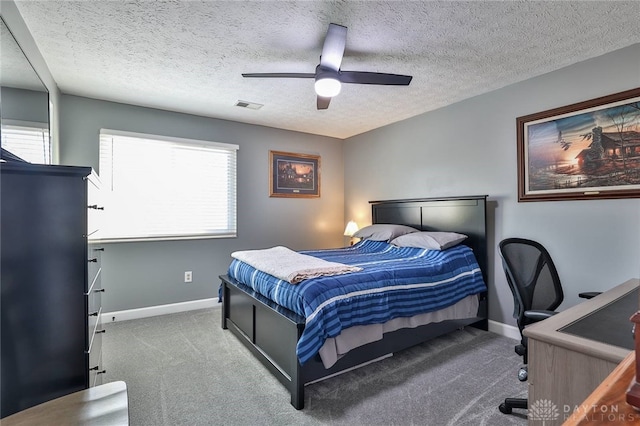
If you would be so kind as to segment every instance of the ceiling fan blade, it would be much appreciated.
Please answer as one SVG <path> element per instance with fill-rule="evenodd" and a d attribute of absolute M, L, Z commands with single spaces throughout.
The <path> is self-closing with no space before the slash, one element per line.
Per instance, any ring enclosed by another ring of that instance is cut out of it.
<path fill-rule="evenodd" d="M 339 80 L 343 83 L 369 84 L 384 85 L 409 85 L 412 79 L 412 76 L 404 75 L 370 72 L 350 71 L 339 71 Z"/>
<path fill-rule="evenodd" d="M 315 73 L 243 73 L 242 76 L 248 78 L 315 78 Z"/>
<path fill-rule="evenodd" d="M 343 26 L 331 23 L 329 26 L 323 47 L 320 59 L 320 66 L 337 71 L 339 70 L 344 53 L 346 42 L 347 28 Z"/>
<path fill-rule="evenodd" d="M 328 109 L 329 104 L 331 100 L 331 98 L 329 97 L 324 97 L 318 96 L 317 99 L 317 109 L 319 110 Z"/>

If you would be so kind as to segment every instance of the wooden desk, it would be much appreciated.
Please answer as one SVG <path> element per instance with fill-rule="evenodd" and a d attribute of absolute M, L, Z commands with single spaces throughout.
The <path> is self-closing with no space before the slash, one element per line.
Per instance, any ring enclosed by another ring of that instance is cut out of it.
<path fill-rule="evenodd" d="M 626 402 L 626 392 L 635 373 L 635 353 L 631 352 L 596 389 L 589 397 L 578 406 L 562 426 L 588 426 L 606 423 L 618 425 L 625 425 L 640 424 L 640 412 Z"/>
<path fill-rule="evenodd" d="M 633 293 L 640 283 L 639 279 L 632 279 L 594 298 L 583 302 L 545 320 L 528 326 L 523 333 L 528 339 L 529 425 L 540 425 L 540 420 L 544 420 L 546 425 L 561 425 L 589 395 L 617 366 L 633 350 L 559 331 L 570 325 Z M 630 345 L 633 346 L 632 325 L 628 320 L 638 308 L 637 299 L 632 312 L 620 312 L 620 321 L 628 326 Z M 555 407 L 559 415 L 542 419 L 535 415 L 537 409 L 541 409 L 545 405 Z"/>
<path fill-rule="evenodd" d="M 129 424 L 128 401 L 127 389 L 125 382 L 119 381 L 105 384 L 79 391 L 38 405 L 4 418 L 0 422 L 2 426 L 64 425 L 69 426 L 75 425 L 82 426 L 125 426 Z"/>

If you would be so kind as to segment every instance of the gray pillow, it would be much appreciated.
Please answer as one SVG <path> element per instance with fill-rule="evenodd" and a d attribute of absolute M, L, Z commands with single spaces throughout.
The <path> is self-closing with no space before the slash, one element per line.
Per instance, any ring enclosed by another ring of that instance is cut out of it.
<path fill-rule="evenodd" d="M 356 232 L 352 237 L 377 241 L 390 241 L 400 236 L 411 233 L 420 232 L 416 229 L 405 225 L 389 224 L 376 224 L 364 227 Z"/>
<path fill-rule="evenodd" d="M 435 250 L 444 250 L 452 247 L 464 241 L 467 237 L 466 235 L 452 232 L 417 232 L 400 236 L 392 240 L 391 244 L 402 247 L 410 247 L 423 248 Z"/>

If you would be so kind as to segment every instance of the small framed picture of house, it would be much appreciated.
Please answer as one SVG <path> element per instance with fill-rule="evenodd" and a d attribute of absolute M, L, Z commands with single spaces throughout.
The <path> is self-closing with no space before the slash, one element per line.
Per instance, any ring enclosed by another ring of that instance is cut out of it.
<path fill-rule="evenodd" d="M 627 91 L 559 108 L 517 118 L 518 201 L 575 200 L 640 197 L 640 87 Z"/>
<path fill-rule="evenodd" d="M 320 197 L 320 156 L 316 155 L 303 154 L 275 151 L 269 151 L 270 175 L 270 197 L 296 197 L 303 198 Z"/>

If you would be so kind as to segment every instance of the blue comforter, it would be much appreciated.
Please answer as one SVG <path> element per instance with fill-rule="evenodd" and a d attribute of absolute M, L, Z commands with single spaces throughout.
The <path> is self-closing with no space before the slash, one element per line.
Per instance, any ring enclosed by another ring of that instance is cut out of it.
<path fill-rule="evenodd" d="M 486 291 L 481 271 L 471 249 L 463 245 L 440 251 L 394 246 L 384 242 L 364 240 L 350 247 L 338 249 L 307 251 L 300 252 L 326 260 L 362 267 L 362 271 L 341 275 L 321 277 L 305 280 L 295 285 L 258 270 L 234 258 L 227 272 L 230 276 L 271 300 L 306 318 L 305 328 L 297 346 L 297 355 L 302 365 L 319 351 L 327 338 L 337 336 L 342 330 L 352 326 L 386 322 L 397 317 L 407 317 L 448 307 L 468 296 Z"/>

